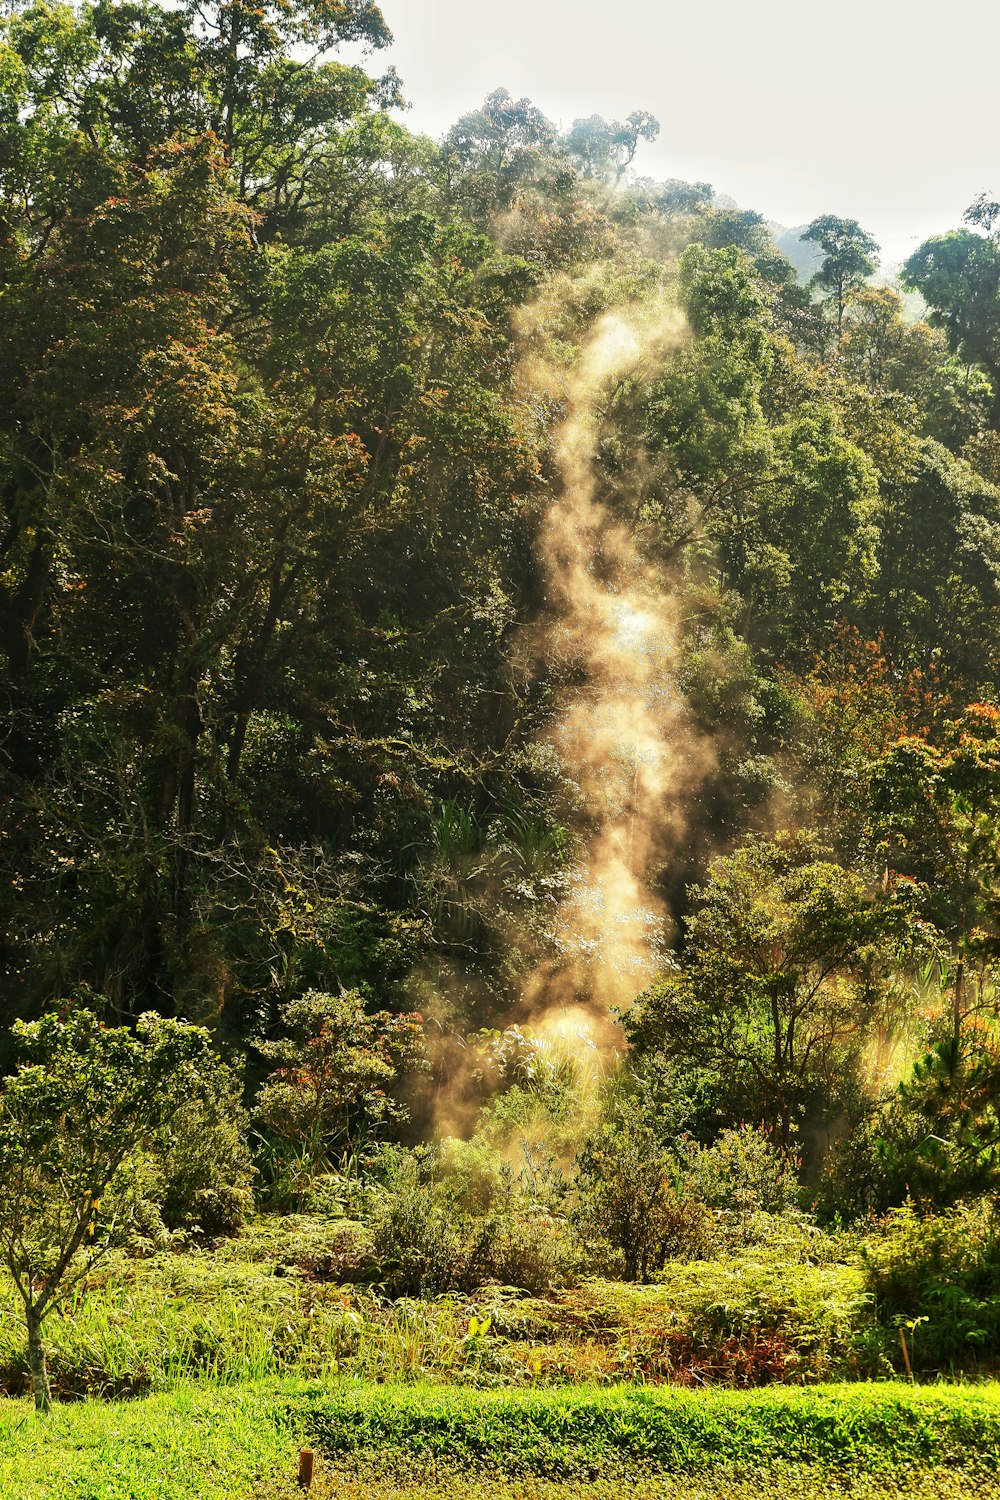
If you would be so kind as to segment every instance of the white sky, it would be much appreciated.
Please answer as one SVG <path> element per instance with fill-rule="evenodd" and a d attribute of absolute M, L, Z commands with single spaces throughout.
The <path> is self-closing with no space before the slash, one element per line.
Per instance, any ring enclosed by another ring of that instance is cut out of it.
<path fill-rule="evenodd" d="M 701 180 L 786 226 L 805 223 L 824 211 L 858 219 L 880 241 L 886 261 L 900 260 L 926 236 L 959 225 L 964 208 L 982 189 L 1000 194 L 1000 0 L 838 0 L 822 6 L 811 0 L 450 0 L 381 0 L 396 40 L 387 59 L 396 65 L 412 108 L 405 118 L 410 127 L 436 137 L 497 86 L 530 98 L 560 125 L 592 113 L 621 118 L 633 108 L 649 108 L 662 124 L 658 142 L 642 146 L 636 165 L 643 175 Z M 368 62 L 376 72 L 383 53 Z"/>

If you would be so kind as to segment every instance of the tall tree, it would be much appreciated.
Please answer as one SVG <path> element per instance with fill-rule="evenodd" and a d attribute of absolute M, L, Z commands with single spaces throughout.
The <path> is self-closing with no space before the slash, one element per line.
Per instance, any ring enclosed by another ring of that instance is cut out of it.
<path fill-rule="evenodd" d="M 444 141 L 446 159 L 454 163 L 456 184 L 461 198 L 481 221 L 510 208 L 519 192 L 552 171 L 558 131 L 544 113 L 527 98 L 515 100 L 505 88 L 490 93 L 480 108 L 464 114 L 448 132 Z"/>
<path fill-rule="evenodd" d="M 902 274 L 905 282 L 920 293 L 931 309 L 930 322 L 945 330 L 951 349 L 966 361 L 979 363 L 989 374 L 992 386 L 991 420 L 994 427 L 1000 425 L 1000 205 L 982 196 L 969 207 L 964 218 L 972 226 L 928 239 L 905 262 Z"/>
<path fill-rule="evenodd" d="M 960 718 L 946 720 L 937 744 L 926 737 L 910 736 L 902 739 L 875 763 L 871 773 L 871 837 L 879 854 L 893 868 L 922 883 L 926 914 L 945 937 L 949 953 L 953 1035 L 959 1043 L 967 1013 L 991 1011 L 991 977 L 1000 947 L 1000 711 L 988 704 L 972 704 Z"/>
<path fill-rule="evenodd" d="M 19 105 L 3 117 L 19 176 L 0 176 L 6 222 L 0 314 L 0 379 L 15 396 L 0 418 L 0 671 L 9 708 L 3 765 L 3 865 L 4 944 L 25 1008 L 85 978 L 127 1012 L 220 1000 L 235 980 L 228 930 L 264 986 L 286 941 L 279 869 L 300 862 L 275 844 L 320 847 L 328 907 L 341 887 L 331 863 L 353 847 L 357 869 L 389 871 L 397 904 L 407 898 L 402 866 L 441 775 L 469 776 L 501 747 L 512 725 L 502 669 L 535 467 L 536 418 L 511 398 L 511 309 L 533 283 L 526 265 L 498 254 L 485 235 L 434 218 L 434 148 L 401 149 L 398 131 L 376 129 L 366 85 L 349 69 L 309 128 L 286 113 L 268 123 L 258 92 L 268 68 L 312 78 L 281 46 L 379 33 L 375 8 L 361 4 L 265 13 L 248 11 L 236 50 L 232 120 L 220 113 L 230 9 L 203 33 L 192 17 L 184 52 L 166 46 L 181 13 L 149 7 L 24 12 L 9 29 Z M 329 199 L 314 216 L 313 195 L 351 175 L 354 149 L 376 191 L 340 203 L 332 241 Z M 338 958 L 315 943 L 313 982 L 336 987 Z M 128 108 L 152 108 L 162 84 L 164 110 L 133 121 Z M 381 189 L 401 160 L 410 176 Z M 67 141 L 92 171 L 74 170 Z M 192 68 L 183 90 L 170 69 Z"/>
<path fill-rule="evenodd" d="M 619 184 L 634 161 L 641 141 L 652 142 L 659 136 L 660 124 L 649 111 L 637 110 L 630 113 L 626 121 L 608 120 L 598 115 L 575 120 L 563 139 L 566 151 L 583 176 Z"/>
<path fill-rule="evenodd" d="M 850 293 L 860 288 L 876 269 L 879 245 L 856 221 L 827 214 L 814 219 L 802 234 L 801 239 L 818 245 L 824 256 L 822 264 L 811 280 L 811 284 L 825 294 L 836 310 L 838 336 L 842 328 L 844 313 Z"/>

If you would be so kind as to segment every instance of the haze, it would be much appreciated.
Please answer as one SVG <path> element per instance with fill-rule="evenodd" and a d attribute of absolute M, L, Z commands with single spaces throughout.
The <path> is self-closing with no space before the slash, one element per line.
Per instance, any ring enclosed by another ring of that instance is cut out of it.
<path fill-rule="evenodd" d="M 1000 10 L 979 0 L 957 0 L 939 11 L 897 0 L 850 0 L 823 10 L 787 0 L 672 6 L 653 0 L 624 0 L 613 6 L 589 0 L 388 0 L 383 7 L 396 38 L 391 54 L 412 105 L 406 123 L 435 137 L 497 86 L 530 98 L 560 125 L 593 113 L 621 117 L 633 108 L 649 108 L 661 122 L 660 140 L 642 148 L 636 167 L 644 175 L 711 181 L 715 189 L 787 226 L 804 224 L 823 211 L 856 218 L 881 242 L 885 262 L 901 260 L 926 236 L 957 225 L 966 206 L 979 191 L 1000 191 L 994 76 L 1000 29 Z"/>

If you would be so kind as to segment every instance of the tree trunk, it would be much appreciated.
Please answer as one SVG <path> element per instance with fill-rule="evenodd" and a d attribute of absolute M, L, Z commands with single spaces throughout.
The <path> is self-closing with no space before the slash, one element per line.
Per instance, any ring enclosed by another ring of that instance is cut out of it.
<path fill-rule="evenodd" d="M 28 1309 L 26 1313 L 28 1344 L 28 1354 L 36 1411 L 44 1413 L 49 1410 L 51 1403 L 51 1395 L 44 1348 L 41 1335 L 42 1318 L 35 1309 Z"/>
<path fill-rule="evenodd" d="M 16 676 L 25 677 L 31 665 L 34 648 L 34 630 L 44 600 L 50 574 L 50 559 L 44 536 L 39 534 L 28 561 L 24 578 L 19 588 L 12 594 L 5 588 L 0 588 L 0 638 L 12 672 Z"/>

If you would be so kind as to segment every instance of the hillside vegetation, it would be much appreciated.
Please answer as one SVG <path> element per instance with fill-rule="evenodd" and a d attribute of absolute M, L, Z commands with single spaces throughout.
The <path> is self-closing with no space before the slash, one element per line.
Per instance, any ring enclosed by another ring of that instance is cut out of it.
<path fill-rule="evenodd" d="M 435 143 L 400 124 L 401 81 L 378 67 L 390 30 L 374 0 L 40 3 L 13 5 L 0 25 L 0 1142 L 0 1379 L 11 1443 L 4 1483 L 26 1496 L 280 1493 L 296 1439 L 318 1444 L 346 1485 L 433 1495 L 440 1475 L 404 1470 L 403 1451 L 447 1459 L 470 1496 L 635 1480 L 637 1496 L 779 1482 L 791 1496 L 819 1494 L 824 1465 L 843 1465 L 855 1493 L 959 1495 L 997 1467 L 995 1375 L 1000 1364 L 1000 674 L 1000 203 L 977 198 L 959 229 L 921 244 L 889 285 L 863 225 L 826 213 L 796 232 L 797 273 L 762 216 L 697 183 L 643 177 L 641 152 L 660 127 L 645 109 L 556 128 L 533 103 L 498 89 Z M 88 1401 L 43 1427 L 16 1404 L 31 1392 L 40 1411 L 55 1397 L 143 1399 L 119 1420 Z M 923 1391 L 823 1384 L 934 1377 L 975 1384 Z"/>

